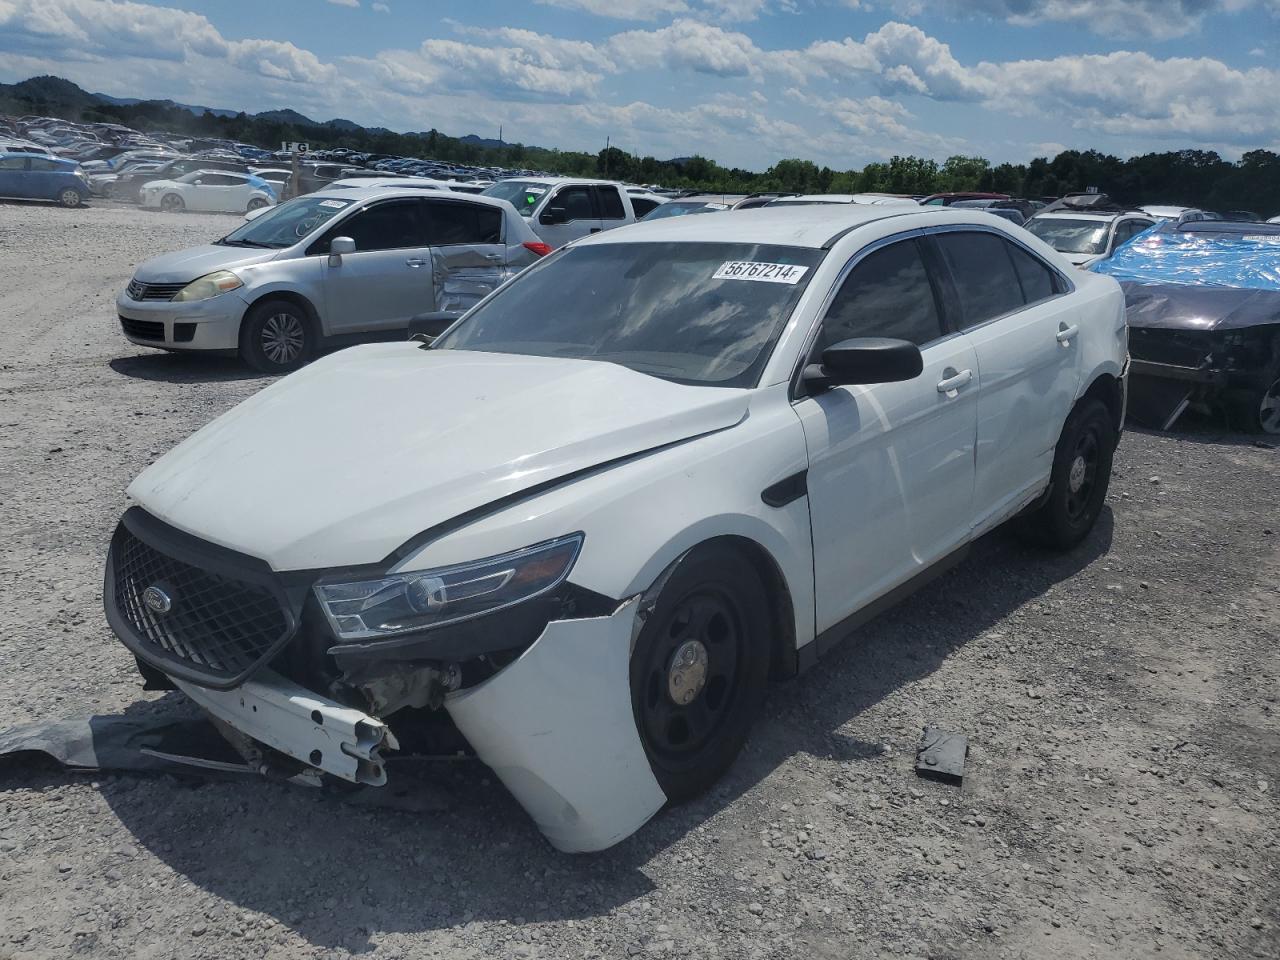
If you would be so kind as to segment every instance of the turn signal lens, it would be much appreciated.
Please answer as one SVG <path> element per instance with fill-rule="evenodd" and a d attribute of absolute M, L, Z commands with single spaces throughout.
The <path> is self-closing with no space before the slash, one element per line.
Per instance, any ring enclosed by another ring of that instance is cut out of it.
<path fill-rule="evenodd" d="M 552 252 L 552 247 L 544 242 L 525 242 L 522 246 L 539 256 L 546 256 Z"/>

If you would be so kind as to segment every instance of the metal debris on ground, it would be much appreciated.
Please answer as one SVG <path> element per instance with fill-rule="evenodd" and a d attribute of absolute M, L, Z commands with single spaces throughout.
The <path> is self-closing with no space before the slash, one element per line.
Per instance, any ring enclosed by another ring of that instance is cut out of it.
<path fill-rule="evenodd" d="M 923 732 L 920 748 L 917 753 L 916 770 L 919 776 L 957 785 L 962 782 L 968 750 L 967 736 L 927 726 Z"/>

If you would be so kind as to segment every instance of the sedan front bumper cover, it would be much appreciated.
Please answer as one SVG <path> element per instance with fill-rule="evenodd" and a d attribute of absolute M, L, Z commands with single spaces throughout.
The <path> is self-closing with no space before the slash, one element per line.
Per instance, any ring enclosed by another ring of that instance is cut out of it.
<path fill-rule="evenodd" d="M 490 766 L 556 848 L 567 853 L 603 850 L 630 835 L 661 809 L 667 799 L 653 775 L 638 732 L 631 704 L 629 666 L 639 598 L 632 598 L 608 617 L 551 622 L 536 642 L 513 663 L 481 685 L 451 695 L 444 705 L 481 760 Z"/>

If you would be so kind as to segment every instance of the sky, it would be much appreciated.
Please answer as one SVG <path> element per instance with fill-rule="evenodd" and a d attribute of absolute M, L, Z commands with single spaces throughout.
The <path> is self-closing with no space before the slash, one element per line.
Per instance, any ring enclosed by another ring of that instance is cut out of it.
<path fill-rule="evenodd" d="M 451 135 L 476 134 L 549 147 L 598 151 L 607 140 L 629 151 L 662 159 L 699 153 L 727 165 L 763 170 L 780 158 L 796 157 L 847 170 L 903 153 L 942 159 L 957 153 L 1017 162 L 1069 148 L 1094 148 L 1122 156 L 1185 148 L 1214 149 L 1233 160 L 1252 148 L 1280 149 L 1280 0 L 507 0 L 0 0 L 0 82 L 51 73 L 112 96 L 168 99 L 251 112 L 290 106 L 318 120 L 339 117 L 401 131 L 436 129 Z"/>

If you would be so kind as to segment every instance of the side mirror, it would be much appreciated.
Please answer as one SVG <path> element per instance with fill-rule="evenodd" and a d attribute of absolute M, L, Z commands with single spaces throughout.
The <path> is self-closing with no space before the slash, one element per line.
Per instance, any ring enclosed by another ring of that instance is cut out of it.
<path fill-rule="evenodd" d="M 341 265 L 343 255 L 356 253 L 356 246 L 354 241 L 351 237 L 339 236 L 333 238 L 330 244 L 328 263 L 330 267 L 336 267 Z"/>
<path fill-rule="evenodd" d="M 567 214 L 567 209 L 563 207 L 548 207 L 539 217 L 540 223 L 544 225 L 554 225 L 566 223 L 568 219 Z"/>
<path fill-rule="evenodd" d="M 918 346 L 908 341 L 888 338 L 854 338 L 832 345 L 823 351 L 821 364 L 810 364 L 803 372 L 803 382 L 815 393 L 839 385 L 861 385 L 908 381 L 920 375 L 923 369 L 923 360 Z"/>

